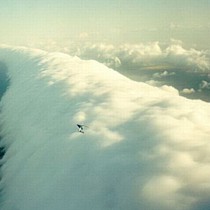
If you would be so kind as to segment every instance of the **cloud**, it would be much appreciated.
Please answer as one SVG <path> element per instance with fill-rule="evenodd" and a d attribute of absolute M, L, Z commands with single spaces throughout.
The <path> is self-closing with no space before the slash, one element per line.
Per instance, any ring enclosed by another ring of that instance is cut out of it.
<path fill-rule="evenodd" d="M 76 51 L 69 47 L 69 54 L 78 56 L 84 59 L 94 59 L 116 70 L 134 80 L 146 82 L 153 81 L 153 85 L 159 86 L 165 85 L 172 86 L 178 90 L 185 97 L 202 99 L 209 102 L 208 91 L 199 91 L 198 93 L 199 85 L 203 80 L 208 81 L 209 79 L 208 75 L 210 70 L 210 55 L 208 50 L 197 50 L 192 48 L 188 49 L 183 47 L 184 43 L 179 40 L 172 39 L 169 45 L 163 45 L 157 42 L 134 44 L 125 44 L 117 45 L 101 43 L 95 44 L 87 43 L 81 46 L 77 45 Z M 191 88 L 196 91 L 189 94 L 187 94 L 182 90 Z"/>
<path fill-rule="evenodd" d="M 175 75 L 175 72 L 171 72 L 169 73 L 168 71 L 164 71 L 162 72 L 158 72 L 153 74 L 154 79 L 155 78 L 159 78 L 171 76 Z"/>
<path fill-rule="evenodd" d="M 5 92 L 9 84 L 9 79 L 7 73 L 7 68 L 4 64 L 0 62 L 0 100 L 1 98 Z"/>
<path fill-rule="evenodd" d="M 112 69 L 92 60 L 87 61 L 61 53 L 50 53 L 43 51 L 24 48 L 4 48 L 0 48 L 0 59 L 7 67 L 11 82 L 1 101 L 1 146 L 7 149 L 2 161 L 1 174 L 1 187 L 3 191 L 1 209 L 6 210 L 12 209 L 31 210 L 40 209 L 51 210 L 58 209 L 91 210 L 96 209 L 105 210 L 109 209 L 120 210 L 134 209 L 179 210 L 199 210 L 204 207 L 209 209 L 209 203 L 204 201 L 210 196 L 210 161 L 209 154 L 210 146 L 209 142 L 210 132 L 209 120 L 210 104 L 199 100 L 190 100 L 180 96 L 174 87 L 164 86 L 160 88 L 151 86 L 145 83 L 132 81 Z M 88 126 L 84 134 L 77 132 L 76 123 L 83 123 Z M 105 47 L 108 52 L 113 50 L 111 46 L 109 48 Z"/>
<path fill-rule="evenodd" d="M 200 83 L 199 88 L 200 91 L 207 89 L 205 90 L 210 90 L 210 82 L 208 82 L 204 80 Z"/>
<path fill-rule="evenodd" d="M 210 61 L 210 55 L 209 50 L 200 50 L 192 48 L 186 49 L 183 42 L 172 38 L 169 44 L 156 42 L 133 44 L 120 44 L 116 45 L 107 43 L 93 43 L 83 40 L 78 43 L 74 42 L 67 43 L 63 46 L 58 44 L 56 50 L 56 43 L 48 42 L 44 48 L 44 42 L 41 48 L 44 49 L 53 51 L 57 50 L 74 56 L 78 56 L 86 60 L 96 60 L 134 80 L 153 83 L 153 85 L 160 86 L 166 85 L 171 86 L 179 90 L 182 95 L 189 98 L 195 98 L 209 101 L 207 88 L 205 91 L 197 91 L 202 81 L 209 81 Z M 188 94 L 184 93 L 182 89 L 188 89 L 190 88 L 194 89 L 195 93 Z"/>
<path fill-rule="evenodd" d="M 177 62 L 177 66 L 182 65 L 182 66 L 190 68 L 191 71 L 209 71 L 210 69 L 209 57 L 207 53 L 193 49 L 187 50 L 182 47 L 183 46 L 177 45 L 170 45 L 166 50 L 167 56 L 170 61 L 170 62 L 175 63 Z M 178 63 L 179 61 L 179 65 Z"/>
<path fill-rule="evenodd" d="M 193 49 L 188 49 L 183 48 L 181 41 L 173 40 L 172 38 L 171 44 L 165 48 L 162 48 L 158 42 L 154 42 L 146 44 L 134 44 L 136 45 L 128 44 L 124 44 L 117 46 L 106 44 L 91 44 L 83 45 L 79 47 L 79 51 L 75 52 L 75 54 L 81 57 L 88 59 L 95 59 L 107 65 L 107 61 L 113 60 L 114 61 L 116 57 L 121 61 L 120 66 L 122 67 L 128 63 L 139 67 L 145 67 L 162 66 L 169 69 L 174 68 L 179 68 L 181 67 L 191 71 L 210 71 L 209 55 L 207 51 L 200 51 Z M 115 68 L 115 62 L 111 63 L 114 65 L 110 65 L 108 61 L 108 65 Z"/>
<path fill-rule="evenodd" d="M 50 40 L 35 45 L 45 49 L 55 51 L 57 46 L 57 51 L 62 51 L 69 54 L 73 56 L 77 56 L 81 57 L 85 59 L 93 59 L 105 64 L 110 67 L 115 68 L 123 69 L 128 66 L 132 67 L 133 66 L 141 68 L 149 68 L 155 67 L 164 68 L 164 70 L 168 70 L 176 68 L 180 68 L 191 71 L 196 71 L 209 72 L 210 68 L 210 54 L 208 50 L 197 50 L 193 48 L 187 49 L 183 47 L 184 43 L 182 41 L 178 40 L 172 38 L 170 43 L 163 45 L 157 41 L 148 43 L 128 44 L 130 43 L 117 45 L 106 43 L 94 43 L 88 42 L 84 40 L 77 43 L 68 42 L 64 45 L 58 44 L 54 41 Z M 79 35 L 82 39 L 88 37 L 88 34 L 85 32 Z"/>
<path fill-rule="evenodd" d="M 189 88 L 184 88 L 182 91 L 182 93 L 186 94 L 190 94 L 195 93 L 195 90 L 193 88 L 187 89 Z"/>
<path fill-rule="evenodd" d="M 177 205 L 175 200 L 178 200 L 178 195 L 177 191 L 182 188 L 182 184 L 176 178 L 168 176 L 159 176 L 161 177 L 156 177 L 152 179 L 145 185 L 143 190 L 143 194 L 146 200 L 151 203 L 155 202 L 157 206 L 157 208 L 160 208 L 160 206 L 164 206 L 163 208 L 169 209 L 172 205 L 173 206 Z M 163 205 L 163 203 L 161 203 L 163 199 L 167 199 L 166 200 Z M 157 194 L 157 189 L 162 189 L 158 192 Z"/>
<path fill-rule="evenodd" d="M 175 95 L 179 95 L 179 91 L 173 87 L 171 86 L 164 85 L 160 87 L 162 88 L 160 89 L 162 89 L 168 92 L 175 94 Z"/>

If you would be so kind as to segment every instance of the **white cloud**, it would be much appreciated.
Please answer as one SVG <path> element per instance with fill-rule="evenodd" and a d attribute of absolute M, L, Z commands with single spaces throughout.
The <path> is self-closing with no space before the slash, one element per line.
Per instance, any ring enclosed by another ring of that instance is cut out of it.
<path fill-rule="evenodd" d="M 210 82 L 208 82 L 204 80 L 200 83 L 199 87 L 199 91 L 201 91 L 205 89 L 210 90 Z"/>
<path fill-rule="evenodd" d="M 171 39 L 171 43 L 164 47 L 160 45 L 158 41 L 145 44 L 146 43 L 132 44 L 123 44 L 117 45 L 102 43 L 93 43 L 82 41 L 78 43 L 72 43 L 66 44 L 62 47 L 57 44 L 57 50 L 60 51 L 81 57 L 85 59 L 93 59 L 98 61 L 106 65 L 115 69 L 124 69 L 128 67 L 133 68 L 139 69 L 146 68 L 152 68 L 165 70 L 178 69 L 182 68 L 184 71 L 203 72 L 210 72 L 210 55 L 208 51 L 197 50 L 192 48 L 190 49 L 185 49 L 181 40 Z M 46 43 L 46 46 L 44 43 L 40 43 L 40 48 L 55 51 L 56 49 L 56 43 L 51 40 Z M 89 36 L 85 32 L 80 34 L 82 38 Z"/>
<path fill-rule="evenodd" d="M 143 191 L 143 195 L 148 202 L 149 203 L 156 203 L 156 207 L 157 209 L 161 208 L 161 207 L 165 209 L 169 209 L 172 207 L 177 205 L 177 209 L 182 209 L 178 206 L 176 202 L 180 199 L 180 200 L 184 198 L 179 198 L 178 191 L 179 190 L 183 187 L 182 186 L 181 182 L 174 177 L 166 176 L 158 176 L 160 177 L 155 177 L 153 178 L 144 186 Z M 161 201 L 165 200 L 164 203 Z"/>
<path fill-rule="evenodd" d="M 183 48 L 181 41 L 172 39 L 171 43 L 167 48 L 160 47 L 160 43 L 156 42 L 145 44 L 134 44 L 136 45 L 128 44 L 124 44 L 116 46 L 108 44 L 83 44 L 78 47 L 76 51 L 71 49 L 71 45 L 69 51 L 73 54 L 82 57 L 86 59 L 95 59 L 113 68 L 119 68 L 117 67 L 125 68 L 128 64 L 131 66 L 133 65 L 137 68 L 153 67 L 157 68 L 159 66 L 160 68 L 163 67 L 167 69 L 181 68 L 192 71 L 200 71 L 205 72 L 210 70 L 210 57 L 208 51 L 200 51 L 193 49 L 187 49 Z"/>
<path fill-rule="evenodd" d="M 193 88 L 187 89 L 189 88 L 184 88 L 181 92 L 185 94 L 188 94 L 195 93 L 195 90 Z"/>
<path fill-rule="evenodd" d="M 165 71 L 161 72 L 158 72 L 153 74 L 154 79 L 155 78 L 159 78 L 171 76 L 175 75 L 175 72 L 172 72 Z"/>
<path fill-rule="evenodd" d="M 184 49 L 181 45 L 172 45 L 166 49 L 167 58 L 169 59 L 169 62 L 171 62 L 178 66 L 178 67 L 182 66 L 183 67 L 187 67 L 191 69 L 189 70 L 196 71 L 208 71 L 210 70 L 210 66 L 208 54 L 204 52 L 193 49 L 188 50 Z"/>
<path fill-rule="evenodd" d="M 37 209 L 54 210 L 60 209 L 89 210 L 97 209 L 104 210 L 110 209 L 117 210 L 137 209 L 176 210 L 200 210 L 206 197 L 210 195 L 210 160 L 209 156 L 210 148 L 210 127 L 209 123 L 210 113 L 210 107 L 208 103 L 197 100 L 189 100 L 178 95 L 178 91 L 172 87 L 168 86 L 157 88 L 144 83 L 132 81 L 113 70 L 95 61 L 86 61 L 60 53 L 51 53 L 23 48 L 1 48 L 0 53 L 0 61 L 7 63 L 11 84 L 1 101 L 1 144 L 7 148 L 3 161 L 1 186 L 3 190 L 1 209 L 33 210 Z M 84 134 L 76 132 L 78 122 L 89 125 Z M 101 46 L 108 52 L 112 52 L 112 47 Z M 144 50 L 142 54 L 147 55 L 150 50 Z M 158 48 L 156 44 L 147 48 Z M 186 51 L 178 50 L 182 54 Z M 206 207 L 210 207 L 207 202 Z"/>
<path fill-rule="evenodd" d="M 164 85 L 160 87 L 162 88 L 160 89 L 162 89 L 173 94 L 178 95 L 179 95 L 179 94 L 178 90 L 171 86 Z"/>
<path fill-rule="evenodd" d="M 207 93 L 203 91 L 197 92 L 194 95 L 191 90 L 191 96 L 182 91 L 184 87 L 190 87 L 195 90 L 199 90 L 199 82 L 206 79 L 210 70 L 210 55 L 208 51 L 197 50 L 192 48 L 190 50 L 183 47 L 184 44 L 179 40 L 171 39 L 171 43 L 167 46 L 164 47 L 158 42 L 143 44 L 131 44 L 113 45 L 102 43 L 104 44 L 93 44 L 89 43 L 85 45 L 78 46 L 77 51 L 70 50 L 72 55 L 76 55 L 84 59 L 94 59 L 126 75 L 135 80 L 147 82 L 149 81 L 158 86 L 164 85 L 173 86 L 184 94 L 185 97 L 193 97 L 209 101 Z"/>

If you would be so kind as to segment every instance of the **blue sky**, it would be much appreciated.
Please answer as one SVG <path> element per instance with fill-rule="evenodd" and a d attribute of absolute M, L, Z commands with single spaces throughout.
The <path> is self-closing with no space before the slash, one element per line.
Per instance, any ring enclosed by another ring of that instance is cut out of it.
<path fill-rule="evenodd" d="M 69 0 L 47 0 L 43 1 L 39 0 L 34 1 L 30 0 L 8 0 L 1 3 L 0 23 L 1 31 L 0 39 L 4 42 L 12 42 L 21 43 L 27 40 L 52 39 L 64 40 L 65 39 L 75 39 L 84 35 L 88 39 L 95 41 L 126 42 L 140 42 L 159 41 L 164 42 L 171 38 L 183 40 L 186 43 L 191 45 L 206 46 L 210 44 L 209 38 L 210 34 L 210 0 L 169 0 L 152 0 L 148 1 L 144 0 L 108 0 L 104 1 L 90 0 L 79 0 L 75 1 Z"/>

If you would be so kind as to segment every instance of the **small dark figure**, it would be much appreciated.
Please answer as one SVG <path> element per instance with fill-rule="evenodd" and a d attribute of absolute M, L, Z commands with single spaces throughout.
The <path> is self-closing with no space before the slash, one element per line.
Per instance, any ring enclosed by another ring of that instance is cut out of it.
<path fill-rule="evenodd" d="M 78 130 L 80 132 L 84 134 L 84 127 L 88 127 L 84 125 L 77 124 Z"/>

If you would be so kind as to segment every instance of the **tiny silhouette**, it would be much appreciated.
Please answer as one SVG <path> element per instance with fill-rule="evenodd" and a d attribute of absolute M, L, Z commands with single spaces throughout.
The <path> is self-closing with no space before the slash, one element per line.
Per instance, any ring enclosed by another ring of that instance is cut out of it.
<path fill-rule="evenodd" d="M 78 133 L 79 132 L 84 134 L 84 127 L 88 127 L 87 126 L 79 124 L 77 124 L 78 129 Z"/>

